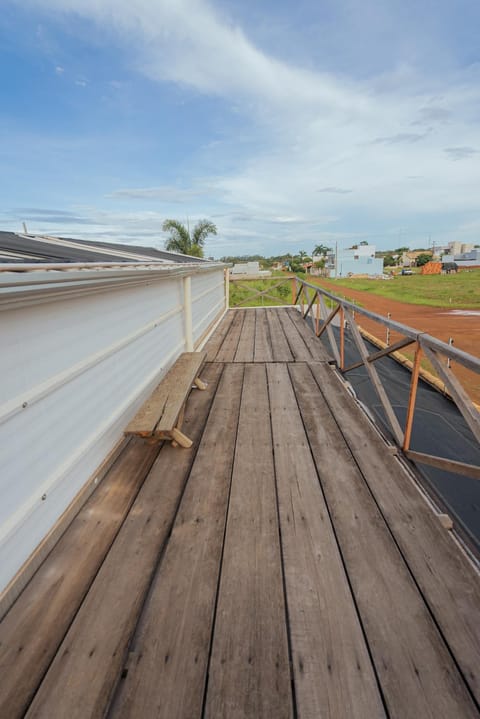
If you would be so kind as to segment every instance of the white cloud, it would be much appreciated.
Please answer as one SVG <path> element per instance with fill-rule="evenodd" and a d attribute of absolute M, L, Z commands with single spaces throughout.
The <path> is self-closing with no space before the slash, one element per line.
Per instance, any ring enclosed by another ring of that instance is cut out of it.
<path fill-rule="evenodd" d="M 478 118 L 480 87 L 476 70 L 425 77 L 399 59 L 396 69 L 362 81 L 295 66 L 265 53 L 251 42 L 245 32 L 211 4 L 203 0 L 30 0 L 30 4 L 52 11 L 77 14 L 120 38 L 133 66 L 154 80 L 179 84 L 195 91 L 224 98 L 256 123 L 263 141 L 261 149 L 236 161 L 236 168 L 220 176 L 197 179 L 207 184 L 204 193 L 195 187 L 175 188 L 165 186 L 116 189 L 110 197 L 120 200 L 157 200 L 174 203 L 203 199 L 212 212 L 222 204 L 230 215 L 225 230 L 233 237 L 236 231 L 246 237 L 245 222 L 239 215 L 258 219 L 257 237 L 264 235 L 263 221 L 283 225 L 285 231 L 296 223 L 306 240 L 319 235 L 318 218 L 365 216 L 397 222 L 400 217 L 420 216 L 442 212 L 470 212 L 478 206 L 480 162 L 450 162 L 472 157 L 480 145 Z M 154 218 L 134 215 L 140 223 L 155 222 Z"/>

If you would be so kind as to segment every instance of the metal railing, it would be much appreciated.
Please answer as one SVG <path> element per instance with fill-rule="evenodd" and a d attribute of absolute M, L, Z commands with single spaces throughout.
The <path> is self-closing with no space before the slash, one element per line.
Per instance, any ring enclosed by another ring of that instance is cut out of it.
<path fill-rule="evenodd" d="M 237 301 L 230 301 L 230 307 L 242 307 L 253 300 L 266 299 L 273 300 L 278 303 L 281 303 L 283 298 L 272 294 L 272 292 L 282 286 L 291 285 L 291 302 L 287 302 L 287 296 L 289 299 L 290 292 L 285 298 L 284 304 L 295 304 L 296 290 L 296 278 L 291 276 L 285 277 L 265 277 L 261 276 L 253 278 L 247 277 L 241 277 L 237 278 L 229 274 L 229 282 L 233 284 L 237 287 L 248 291 L 248 295 Z M 268 283 L 270 285 L 266 289 L 260 290 L 249 286 L 254 282 Z"/>
<path fill-rule="evenodd" d="M 449 365 L 453 361 L 480 375 L 480 359 L 434 337 L 371 311 L 330 293 L 318 286 L 309 283 L 297 277 L 295 281 L 296 288 L 294 304 L 301 304 L 304 320 L 312 313 L 315 325 L 315 333 L 319 338 L 326 331 L 333 356 L 341 373 L 345 374 L 358 367 L 364 366 L 383 408 L 395 441 L 409 460 L 480 479 L 480 467 L 434 455 L 410 450 L 419 376 L 422 356 L 429 361 L 437 375 L 441 379 L 476 440 L 480 443 L 480 413 Z M 404 428 L 399 422 L 374 363 L 379 359 L 397 352 L 408 346 L 414 346 L 414 353 L 406 418 Z M 387 346 L 370 354 L 357 320 L 358 316 L 367 318 L 387 328 Z M 345 329 L 347 325 L 361 360 L 345 367 Z M 339 343 L 333 331 L 332 320 L 339 315 Z M 396 332 L 402 338 L 390 344 L 390 332 Z"/>

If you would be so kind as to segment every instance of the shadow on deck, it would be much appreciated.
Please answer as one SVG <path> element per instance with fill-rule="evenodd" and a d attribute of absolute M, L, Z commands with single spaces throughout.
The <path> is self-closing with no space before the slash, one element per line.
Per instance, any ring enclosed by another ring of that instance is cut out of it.
<path fill-rule="evenodd" d="M 251 718 L 324 717 L 477 717 L 480 694 L 480 592 L 477 572 L 452 535 L 442 524 L 396 456 L 392 454 L 339 380 L 320 342 L 310 333 L 294 310 L 230 311 L 207 344 L 206 391 L 190 394 L 184 424 L 195 443 L 191 450 L 152 447 L 132 439 L 3 620 L 0 629 L 0 716 L 4 717 L 155 717 L 195 719 L 199 717 Z"/>

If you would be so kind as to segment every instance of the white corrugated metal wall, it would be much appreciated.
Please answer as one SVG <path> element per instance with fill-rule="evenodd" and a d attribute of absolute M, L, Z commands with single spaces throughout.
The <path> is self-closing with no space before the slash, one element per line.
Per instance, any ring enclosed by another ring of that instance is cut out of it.
<path fill-rule="evenodd" d="M 123 429 L 138 407 L 178 355 L 185 349 L 184 271 L 166 276 L 150 271 L 132 284 L 132 280 L 115 282 L 116 287 L 82 287 L 56 294 L 51 288 L 37 289 L 30 302 L 22 299 L 16 306 L 14 288 L 10 288 L 10 302 L 4 306 L 0 303 L 1 371 L 0 401 L 0 593 L 121 437 Z M 196 342 L 222 313 L 225 306 L 223 268 L 192 273 L 192 333 Z"/>

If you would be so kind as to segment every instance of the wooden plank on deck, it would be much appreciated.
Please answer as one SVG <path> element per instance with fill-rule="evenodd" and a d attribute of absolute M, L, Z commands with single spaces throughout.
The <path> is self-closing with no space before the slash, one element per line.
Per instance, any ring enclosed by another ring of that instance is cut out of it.
<path fill-rule="evenodd" d="M 382 702 L 331 523 L 322 493 L 286 365 L 268 364 L 268 377 L 284 566 L 298 717 L 305 719 L 355 717 L 363 719 L 385 716 Z"/>
<path fill-rule="evenodd" d="M 244 369 L 242 364 L 232 364 L 225 367 L 201 442 L 162 562 L 156 575 L 132 646 L 125 677 L 120 684 L 112 706 L 112 715 L 116 717 L 157 717 L 167 719 L 193 718 L 201 716 L 215 602 L 224 534 Z"/>
<path fill-rule="evenodd" d="M 480 703 L 480 581 L 478 572 L 449 533 L 443 529 L 434 513 L 396 459 L 386 452 L 384 443 L 331 368 L 313 364 L 312 371 L 339 426 L 402 552 L 474 695 Z"/>
<path fill-rule="evenodd" d="M 206 716 L 233 719 L 289 719 L 293 716 L 285 607 L 284 599 L 268 396 L 265 365 L 247 365 L 245 373 L 223 559 L 206 703 Z"/>
<path fill-rule="evenodd" d="M 307 365 L 299 364 L 289 368 L 300 409 L 353 592 L 390 717 L 402 719 L 422 717 L 479 717 L 472 698 L 407 567 L 338 427 Z"/>
<path fill-rule="evenodd" d="M 215 359 L 218 362 L 233 362 L 241 333 L 245 315 L 245 310 L 231 310 L 233 315 L 233 319 L 229 329 Z"/>
<path fill-rule="evenodd" d="M 267 311 L 264 309 L 256 309 L 256 316 L 255 339 L 255 347 L 254 362 L 269 362 L 273 360 L 272 345 L 271 347 L 270 333 L 267 316 Z"/>
<path fill-rule="evenodd" d="M 206 361 L 210 362 L 215 360 L 218 352 L 229 330 L 233 320 L 234 313 L 228 310 L 206 343 L 203 349 L 207 352 Z"/>
<path fill-rule="evenodd" d="M 234 360 L 236 362 L 252 362 L 254 358 L 255 332 L 255 309 L 245 309 L 245 316 Z"/>
<path fill-rule="evenodd" d="M 81 603 L 158 452 L 158 447 L 146 446 L 142 440 L 132 439 L 95 492 L 89 499 L 0 624 L 0 716 L 14 719 L 23 715 Z"/>
<path fill-rule="evenodd" d="M 298 329 L 292 320 L 288 312 L 289 311 L 279 311 L 279 316 L 280 322 L 289 345 L 295 361 L 313 361 L 313 356 L 310 350 L 307 346 L 302 336 L 299 332 Z"/>
<path fill-rule="evenodd" d="M 332 362 L 333 358 L 329 355 L 322 342 L 314 333 L 309 325 L 307 325 L 307 320 L 303 319 L 301 313 L 294 307 L 286 309 L 286 312 L 292 321 L 312 355 L 315 361 Z"/>
<path fill-rule="evenodd" d="M 31 705 L 28 716 L 49 719 L 55 716 L 60 706 L 62 715 L 71 719 L 103 717 L 106 713 L 111 695 L 120 677 L 130 640 L 160 553 L 171 528 L 196 449 L 179 452 L 167 444 L 162 449 L 88 593 Z M 188 403 L 184 420 L 186 430 L 196 446 L 201 437 L 212 401 L 223 367 L 218 363 L 208 365 L 204 373 L 209 385 L 206 391 L 193 393 Z"/>
<path fill-rule="evenodd" d="M 293 361 L 293 356 L 286 338 L 281 324 L 279 318 L 279 310 L 269 309 L 266 310 L 273 358 L 273 362 L 286 362 Z"/>

